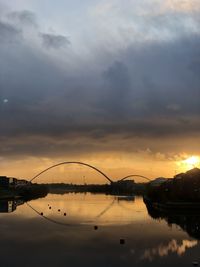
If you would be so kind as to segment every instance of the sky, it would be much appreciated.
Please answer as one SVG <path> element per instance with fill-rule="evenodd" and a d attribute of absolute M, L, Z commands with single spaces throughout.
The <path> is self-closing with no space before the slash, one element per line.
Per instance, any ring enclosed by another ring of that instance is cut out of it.
<path fill-rule="evenodd" d="M 155 177 L 159 176 L 172 177 L 177 173 L 192 167 L 184 163 L 188 157 L 200 155 L 200 107 L 199 103 L 200 93 L 200 0 L 106 0 L 70 0 L 49 1 L 45 0 L 0 0 L 0 163 L 1 175 L 29 178 L 44 168 L 61 161 L 77 160 L 95 165 L 112 177 L 122 177 L 134 173 Z"/>

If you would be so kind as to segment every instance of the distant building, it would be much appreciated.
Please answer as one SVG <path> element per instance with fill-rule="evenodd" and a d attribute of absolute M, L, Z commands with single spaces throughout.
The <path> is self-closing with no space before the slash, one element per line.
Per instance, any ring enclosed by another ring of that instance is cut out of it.
<path fill-rule="evenodd" d="M 159 186 L 170 179 L 170 178 L 159 177 L 149 183 L 150 185 L 150 186 L 154 187 L 158 187 Z"/>
<path fill-rule="evenodd" d="M 194 168 L 190 170 L 185 173 L 181 173 L 174 176 L 174 179 L 177 180 L 184 178 L 188 177 L 187 178 L 193 177 L 192 178 L 196 177 L 200 177 L 200 169 L 198 168 Z"/>
<path fill-rule="evenodd" d="M 0 188 L 7 188 L 21 186 L 25 185 L 30 182 L 27 181 L 25 180 L 19 180 L 15 178 L 11 177 L 4 176 L 0 176 Z"/>
<path fill-rule="evenodd" d="M 123 180 L 115 182 L 114 182 L 110 185 L 112 188 L 112 192 L 118 194 L 133 194 L 135 191 L 135 184 L 134 180 Z"/>
<path fill-rule="evenodd" d="M 178 180 L 182 179 L 183 175 L 184 177 L 184 173 L 181 173 L 174 176 L 175 181 L 176 180 Z"/>
<path fill-rule="evenodd" d="M 17 205 L 16 201 L 10 200 L 0 200 L 0 213 L 10 213 L 14 211 L 15 210 L 16 210 Z"/>
<path fill-rule="evenodd" d="M 17 179 L 11 177 L 1 176 L 0 177 L 0 187 L 8 188 L 9 187 L 13 185 L 15 185 Z"/>

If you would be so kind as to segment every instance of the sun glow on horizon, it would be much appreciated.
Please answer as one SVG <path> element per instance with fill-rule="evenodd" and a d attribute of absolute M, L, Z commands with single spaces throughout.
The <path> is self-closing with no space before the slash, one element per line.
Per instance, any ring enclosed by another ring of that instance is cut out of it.
<path fill-rule="evenodd" d="M 191 156 L 185 159 L 180 162 L 183 167 L 184 165 L 184 168 L 189 169 L 191 169 L 197 167 L 200 163 L 200 157 L 198 156 Z"/>

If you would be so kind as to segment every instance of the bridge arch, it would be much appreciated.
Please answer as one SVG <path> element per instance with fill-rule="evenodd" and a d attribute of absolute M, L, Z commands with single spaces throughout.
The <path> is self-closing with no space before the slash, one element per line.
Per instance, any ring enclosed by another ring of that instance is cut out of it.
<path fill-rule="evenodd" d="M 149 181 L 151 181 L 151 179 L 147 177 L 142 175 L 132 174 L 133 175 L 129 175 L 118 180 L 118 182 L 123 181 L 129 178 L 134 177 L 140 177 L 145 179 Z"/>
<path fill-rule="evenodd" d="M 67 162 L 63 162 L 56 164 L 55 164 L 45 169 L 36 175 L 32 178 L 31 178 L 30 182 L 31 182 L 44 173 L 48 171 L 49 171 L 49 170 L 62 165 L 72 164 L 76 164 L 85 166 L 90 168 L 101 174 L 103 176 L 111 183 L 113 183 L 113 182 L 107 175 L 97 168 L 89 164 L 77 161 L 65 161 Z"/>

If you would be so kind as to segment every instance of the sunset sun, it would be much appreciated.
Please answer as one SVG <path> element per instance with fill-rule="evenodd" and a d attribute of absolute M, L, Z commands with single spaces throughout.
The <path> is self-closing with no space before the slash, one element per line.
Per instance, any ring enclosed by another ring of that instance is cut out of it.
<path fill-rule="evenodd" d="M 197 156 L 191 156 L 181 162 L 184 164 L 186 168 L 190 169 L 196 167 L 197 167 L 197 166 L 200 162 L 200 158 Z"/>

